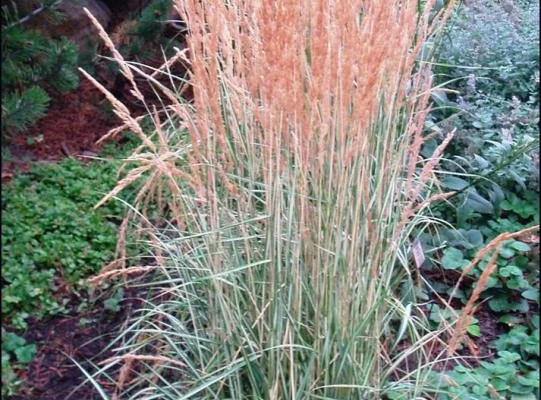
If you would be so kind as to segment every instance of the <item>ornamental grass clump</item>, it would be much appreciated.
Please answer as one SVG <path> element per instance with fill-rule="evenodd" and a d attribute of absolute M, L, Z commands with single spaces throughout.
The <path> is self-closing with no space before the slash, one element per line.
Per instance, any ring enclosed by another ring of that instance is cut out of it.
<path fill-rule="evenodd" d="M 109 376 L 116 386 L 113 398 L 144 399 L 379 399 L 396 392 L 411 398 L 422 395 L 424 378 L 436 358 L 424 350 L 438 341 L 438 332 L 428 332 L 416 304 L 406 304 L 405 295 L 412 297 L 416 276 L 407 254 L 412 231 L 432 222 L 422 214 L 432 202 L 446 197 L 438 190 L 435 168 L 452 134 L 448 135 L 430 160 L 421 160 L 420 151 L 426 138 L 423 123 L 428 112 L 432 77 L 427 65 L 415 62 L 424 41 L 445 23 L 449 10 L 430 15 L 433 1 L 421 6 L 416 0 L 362 1 L 327 0 L 221 1 L 176 0 L 174 5 L 188 27 L 187 54 L 179 53 L 178 59 L 189 64 L 193 103 L 185 103 L 136 66 L 117 58 L 118 62 L 155 82 L 158 93 L 172 103 L 159 111 L 148 110 L 156 125 L 156 139 L 130 126 L 139 123 L 120 105 L 117 113 L 142 139 L 142 145 L 128 161 L 138 164 L 110 195 L 114 195 L 149 171 L 143 189 L 160 197 L 169 188 L 164 215 L 172 216 L 167 227 L 149 231 L 155 250 L 156 264 L 143 270 L 152 277 L 145 282 L 154 295 L 121 337 L 118 353 L 100 371 L 103 377 L 113 366 L 121 364 L 120 377 Z M 141 271 L 141 266 L 119 270 L 125 277 Z M 136 214 L 150 227 L 143 211 Z M 102 279 L 116 274 L 109 267 Z M 167 184 L 149 183 L 164 178 Z M 133 209 L 146 207 L 136 202 Z M 165 226 L 158 218 L 153 224 Z"/>

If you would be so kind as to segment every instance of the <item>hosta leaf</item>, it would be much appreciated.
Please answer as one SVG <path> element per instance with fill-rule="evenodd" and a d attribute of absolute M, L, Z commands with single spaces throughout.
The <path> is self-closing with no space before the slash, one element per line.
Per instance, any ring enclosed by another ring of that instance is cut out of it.
<path fill-rule="evenodd" d="M 466 198 L 464 203 L 464 207 L 469 208 L 472 210 L 480 213 L 491 214 L 495 211 L 492 203 L 481 196 L 475 191 L 471 191 L 467 193 Z"/>

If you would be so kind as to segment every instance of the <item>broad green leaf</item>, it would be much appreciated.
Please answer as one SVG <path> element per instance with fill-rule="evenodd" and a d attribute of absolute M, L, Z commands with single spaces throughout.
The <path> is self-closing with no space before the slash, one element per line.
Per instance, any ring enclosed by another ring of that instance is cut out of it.
<path fill-rule="evenodd" d="M 480 328 L 479 325 L 474 324 L 470 324 L 467 328 L 467 332 L 471 335 L 475 337 L 479 337 L 481 334 Z"/>
<path fill-rule="evenodd" d="M 521 395 L 520 399 L 521 399 L 525 396 L 531 395 L 532 389 L 530 386 L 525 386 L 518 383 L 513 383 L 509 389 L 509 391 L 514 394 L 510 397 L 515 399 L 518 398 L 513 396 L 520 395 Z"/>
<path fill-rule="evenodd" d="M 528 393 L 530 394 L 511 394 L 510 399 L 511 400 L 538 400 L 538 398 L 532 393 Z"/>
<path fill-rule="evenodd" d="M 534 378 L 530 378 L 523 376 L 519 376 L 521 375 L 517 376 L 517 382 L 521 384 L 521 385 L 535 387 L 539 387 L 539 378 L 535 379 Z"/>
<path fill-rule="evenodd" d="M 497 297 L 490 300 L 489 300 L 488 304 L 491 310 L 495 311 L 496 312 L 509 311 L 511 306 L 510 304 L 505 297 Z"/>
<path fill-rule="evenodd" d="M 470 183 L 465 180 L 454 176 L 447 175 L 449 176 L 442 177 L 440 181 L 442 186 L 448 189 L 455 190 L 457 191 L 466 188 L 469 184 Z"/>
<path fill-rule="evenodd" d="M 476 154 L 474 157 L 478 164 L 480 169 L 484 169 L 488 167 L 489 163 L 486 159 Z"/>
<path fill-rule="evenodd" d="M 535 301 L 539 302 L 539 291 L 535 289 L 529 289 L 521 293 L 521 296 L 525 298 L 526 299 Z"/>
<path fill-rule="evenodd" d="M 2 330 L 2 350 L 7 351 L 13 351 L 25 345 L 26 344 L 26 340 L 22 337 L 14 333 L 10 332 L 5 333 L 3 328 Z"/>
<path fill-rule="evenodd" d="M 508 266 L 500 268 L 499 271 L 499 275 L 502 277 L 510 277 L 511 275 L 516 276 L 521 276 L 523 275 L 522 270 L 517 267 L 513 265 L 508 265 Z"/>
<path fill-rule="evenodd" d="M 498 319 L 498 322 L 503 323 L 509 326 L 513 326 L 521 322 L 521 321 L 517 316 L 510 314 L 506 314 Z"/>
<path fill-rule="evenodd" d="M 37 351 L 37 348 L 35 344 L 30 344 L 17 348 L 14 352 L 18 361 L 25 364 L 29 363 L 34 357 Z"/>
<path fill-rule="evenodd" d="M 463 253 L 459 250 L 455 248 L 447 248 L 444 252 L 442 259 L 442 264 L 445 269 L 456 269 L 460 268 L 464 265 L 464 261 Z"/>
<path fill-rule="evenodd" d="M 473 229 L 472 230 L 468 230 L 464 235 L 470 244 L 474 247 L 480 247 L 483 243 L 483 236 L 482 234 L 479 230 Z"/>
<path fill-rule="evenodd" d="M 531 249 L 529 245 L 525 243 L 518 241 L 513 241 L 509 246 L 518 251 L 525 252 L 530 251 Z"/>
<path fill-rule="evenodd" d="M 480 213 L 491 214 L 494 212 L 494 208 L 491 202 L 479 195 L 476 191 L 472 190 L 467 193 L 466 198 L 464 203 L 464 207 L 469 208 L 472 210 Z"/>
<path fill-rule="evenodd" d="M 503 376 L 503 377 L 514 374 L 514 368 L 505 363 L 499 362 L 496 363 L 490 362 L 481 361 L 480 364 L 493 375 L 498 376 Z"/>
<path fill-rule="evenodd" d="M 509 363 L 513 363 L 516 361 L 520 360 L 520 354 L 511 351 L 503 350 L 502 351 L 498 351 L 498 357 L 504 362 Z"/>
<path fill-rule="evenodd" d="M 511 258 L 516 254 L 514 250 L 508 247 L 502 247 L 500 250 L 499 255 L 504 258 L 507 259 Z"/>
<path fill-rule="evenodd" d="M 497 391 L 501 391 L 506 390 L 510 387 L 507 383 L 506 381 L 499 379 L 493 379 L 490 383 L 495 390 Z"/>

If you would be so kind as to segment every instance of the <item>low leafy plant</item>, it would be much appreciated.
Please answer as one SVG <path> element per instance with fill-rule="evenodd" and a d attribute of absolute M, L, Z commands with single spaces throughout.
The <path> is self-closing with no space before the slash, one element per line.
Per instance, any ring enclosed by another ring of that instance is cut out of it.
<path fill-rule="evenodd" d="M 539 316 L 535 316 L 530 324 L 520 320 L 520 324 L 515 326 L 508 332 L 490 344 L 490 347 L 499 351 L 506 351 L 515 353 L 520 355 L 520 359 L 518 360 L 519 370 L 522 373 L 526 373 L 539 370 L 539 358 L 540 354 L 539 341 Z"/>
<path fill-rule="evenodd" d="M 538 72 L 539 54 L 538 38 L 539 34 L 539 3 L 532 1 L 507 0 L 499 2 L 489 1 L 463 2 L 447 28 L 449 40 L 443 43 L 438 62 L 444 64 L 436 70 L 451 79 L 464 77 L 464 70 L 456 67 L 467 67 L 471 78 L 477 81 L 477 90 L 487 93 L 496 93 L 509 99 L 512 94 L 526 101 L 532 91 L 536 91 L 536 72 Z M 466 89 L 472 81 L 463 80 L 460 86 Z"/>
<path fill-rule="evenodd" d="M 425 233 L 420 237 L 430 259 L 422 266 L 430 286 L 440 294 L 449 296 L 457 279 L 483 246 L 502 233 L 519 231 L 539 223 L 539 141 L 538 122 L 539 51 L 534 38 L 538 36 L 537 14 L 540 6 L 534 2 L 509 0 L 500 2 L 481 1 L 464 3 L 447 29 L 449 36 L 442 44 L 437 70 L 441 82 L 447 81 L 448 96 L 442 96 L 431 114 L 427 128 L 442 132 L 456 128 L 457 135 L 446 151 L 447 162 L 443 163 L 440 178 L 442 186 L 457 193 L 446 202 L 433 208 L 434 215 L 447 223 L 448 227 Z M 539 336 L 538 321 L 539 296 L 538 249 L 534 247 L 535 237 L 525 242 L 514 240 L 504 242 L 496 260 L 496 268 L 484 285 L 480 300 L 485 301 L 494 318 L 511 330 L 489 345 L 497 354 L 496 358 L 482 361 L 476 369 L 461 365 L 448 372 L 435 374 L 437 387 L 442 391 L 434 397 L 439 400 L 462 398 L 485 400 L 492 399 L 538 399 L 538 350 Z M 479 278 L 488 265 L 488 256 L 468 272 L 455 295 L 464 305 L 472 294 Z M 427 144 L 428 150 L 439 143 L 438 138 Z"/>
<path fill-rule="evenodd" d="M 461 365 L 446 373 L 434 374 L 433 379 L 438 381 L 439 392 L 436 398 L 438 400 L 465 399 L 488 400 L 503 399 L 520 400 L 539 400 L 539 371 L 531 370 L 521 374 L 519 364 L 521 357 L 519 353 L 502 350 L 497 352 L 497 358 L 492 361 L 481 361 L 478 368 L 470 368 Z"/>
<path fill-rule="evenodd" d="M 441 307 L 436 304 L 431 304 L 429 307 L 430 311 L 429 315 L 429 319 L 434 330 L 445 324 L 450 324 L 452 320 L 461 314 L 460 311 L 452 312 L 450 308 L 446 307 Z M 478 337 L 481 333 L 480 329 L 479 322 L 476 318 L 472 318 L 471 323 L 468 325 L 467 330 L 468 334 L 474 337 Z"/>
<path fill-rule="evenodd" d="M 99 270 L 103 264 L 111 260 L 114 253 L 116 238 L 116 225 L 106 219 L 119 220 L 124 209 L 121 205 L 113 203 L 102 209 L 95 210 L 91 209 L 114 183 L 116 176 L 113 164 L 100 162 L 83 165 L 71 158 L 56 164 L 36 164 L 29 175 L 18 175 L 9 185 L 3 188 L 2 203 L 3 214 L 2 233 L 2 255 L 3 277 L 2 304 L 4 319 L 17 328 L 24 328 L 29 314 L 38 317 L 61 311 L 65 305 L 65 301 L 54 297 L 54 292 L 63 288 L 77 286 L 82 279 Z"/>
<path fill-rule="evenodd" d="M 22 383 L 19 379 L 15 371 L 23 365 L 29 363 L 35 356 L 37 349 L 36 344 L 27 344 L 25 339 L 12 332 L 7 332 L 2 326 L 2 346 L 1 350 L 2 358 L 2 399 L 5 399 L 15 394 Z"/>
<path fill-rule="evenodd" d="M 22 382 L 17 377 L 17 371 L 24 368 L 36 352 L 36 345 L 27 343 L 19 334 L 28 327 L 29 316 L 38 319 L 69 311 L 69 300 L 88 288 L 85 280 L 97 272 L 114 257 L 118 228 L 125 209 L 121 202 L 112 202 L 98 209 L 93 208 L 104 194 L 115 184 L 120 160 L 115 157 L 126 155 L 135 146 L 132 135 L 127 132 L 122 148 L 117 144 L 106 144 L 101 155 L 110 159 L 106 161 L 92 161 L 84 164 L 71 158 L 55 163 L 34 164 L 30 173 L 25 175 L 19 174 L 8 184 L 3 184 L 2 203 L 2 307 L 3 311 L 2 326 L 2 397 L 14 395 Z M 105 299 L 104 307 L 112 312 L 118 311 L 123 292 L 118 291 L 109 299 Z M 77 308 L 77 312 L 92 306 L 96 300 L 84 298 Z M 128 242 L 128 251 L 133 248 L 133 242 Z M 4 333 L 5 327 L 9 327 L 10 331 Z"/>
<path fill-rule="evenodd" d="M 124 293 L 123 289 L 120 286 L 114 293 L 114 294 L 104 301 L 104 309 L 114 313 L 120 311 L 120 304 L 123 299 Z"/>
<path fill-rule="evenodd" d="M 488 299 L 488 304 L 491 310 L 497 313 L 514 312 L 527 313 L 531 308 L 530 303 L 534 304 L 539 301 L 536 291 L 539 284 L 539 280 L 535 264 L 529 260 L 528 256 L 531 249 L 528 244 L 515 240 L 511 240 L 503 244 L 496 262 L 498 267 L 494 273 L 489 277 L 482 298 Z M 448 276 L 449 281 L 447 285 L 441 281 L 433 282 L 433 287 L 441 293 L 452 294 L 454 287 L 454 279 L 461 275 L 485 243 L 482 233 L 478 230 L 460 231 L 442 231 L 440 237 L 447 241 L 448 247 L 443 250 L 440 262 L 442 274 Z M 454 295 L 459 298 L 465 303 L 475 286 L 477 280 L 487 266 L 489 257 L 487 256 L 466 274 L 466 281 Z M 425 265 L 425 271 L 434 271 L 438 268 L 433 265 Z"/>

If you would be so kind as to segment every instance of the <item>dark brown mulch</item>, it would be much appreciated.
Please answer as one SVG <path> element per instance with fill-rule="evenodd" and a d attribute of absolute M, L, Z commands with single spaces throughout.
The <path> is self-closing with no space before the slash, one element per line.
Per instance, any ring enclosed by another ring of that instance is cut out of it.
<path fill-rule="evenodd" d="M 121 125 L 120 119 L 115 116 L 109 103 L 104 96 L 92 83 L 80 75 L 81 83 L 77 89 L 66 94 L 50 91 L 51 102 L 46 116 L 41 119 L 32 127 L 25 132 L 13 137 L 7 146 L 11 157 L 2 160 L 2 167 L 1 178 L 3 183 L 10 180 L 16 172 L 28 172 L 33 162 L 56 161 L 69 156 L 96 156 L 102 146 L 96 142 L 111 129 Z M 131 86 L 120 77 L 116 84 L 116 95 L 118 99 L 126 104 L 134 117 L 148 112 L 147 106 L 154 104 L 160 109 L 161 104 L 151 86 L 143 80 L 139 80 L 140 89 L 146 99 L 147 107 L 137 100 L 130 94 Z M 107 82 L 106 74 L 102 71 L 98 75 L 98 81 L 103 82 L 109 90 L 113 90 L 114 82 Z M 183 77 L 187 70 L 178 63 L 173 66 L 172 72 Z M 158 58 L 149 61 L 149 65 L 159 66 L 164 60 Z M 191 100 L 193 92 L 189 89 L 184 92 L 185 99 Z M 158 80 L 169 86 L 168 78 L 163 76 Z"/>
<path fill-rule="evenodd" d="M 99 303 L 90 311 L 83 313 L 77 312 L 74 305 L 69 315 L 55 317 L 47 321 L 29 320 L 30 328 L 25 336 L 27 342 L 37 344 L 38 352 L 36 356 L 24 371 L 20 371 L 20 378 L 25 382 L 18 394 L 12 397 L 12 400 L 97 400 L 102 398 L 93 384 L 86 379 L 85 375 L 73 360 L 80 364 L 85 370 L 91 374 L 96 371 L 96 366 L 102 361 L 113 356 L 112 348 L 106 348 L 118 334 L 120 329 L 137 308 L 141 306 L 142 300 L 134 290 L 126 290 L 125 299 L 120 303 L 121 311 L 116 314 L 103 308 L 103 304 Z M 107 394 L 111 394 L 114 389 L 114 383 L 101 379 L 96 380 Z M 116 371 L 107 371 L 114 376 Z"/>
<path fill-rule="evenodd" d="M 104 100 L 104 96 L 88 81 L 81 77 L 81 82 L 77 90 L 66 94 L 52 93 L 50 106 L 46 116 L 39 120 L 33 127 L 22 133 L 13 137 L 7 147 L 10 153 L 9 159 L 2 161 L 2 181 L 9 180 L 16 171 L 27 172 L 33 162 L 40 161 L 55 161 L 66 157 L 84 154 L 93 155 L 99 151 L 96 141 L 108 131 L 119 124 L 119 119 L 107 111 L 108 107 Z"/>

